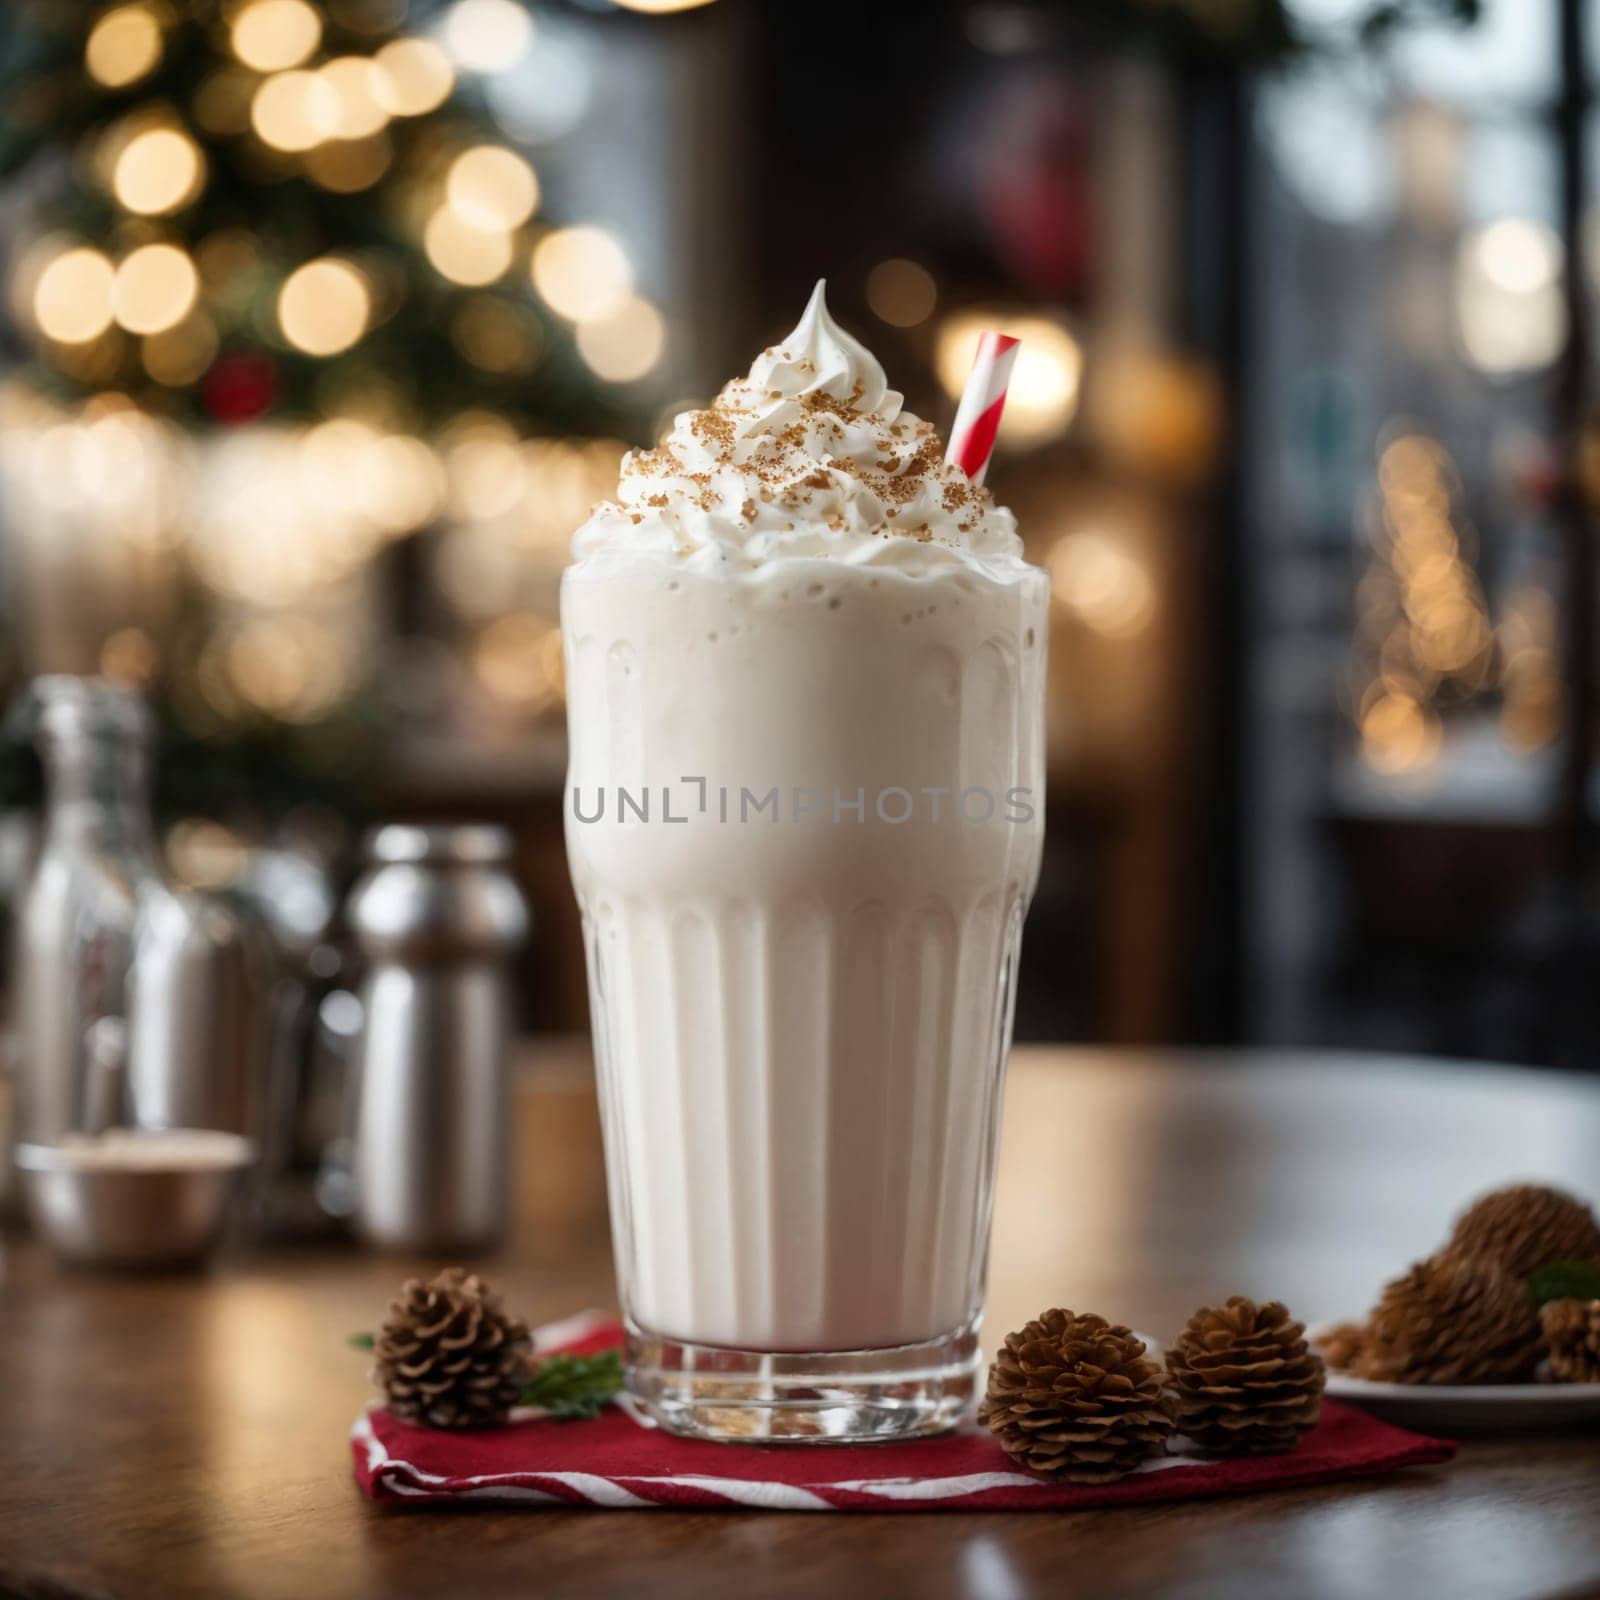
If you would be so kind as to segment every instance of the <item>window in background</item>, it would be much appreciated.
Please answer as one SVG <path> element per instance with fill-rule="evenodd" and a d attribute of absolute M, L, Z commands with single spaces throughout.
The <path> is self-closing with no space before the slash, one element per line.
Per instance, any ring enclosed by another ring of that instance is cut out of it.
<path fill-rule="evenodd" d="M 1565 1059 L 1566 1012 L 1550 1003 L 1573 963 L 1575 931 L 1561 883 L 1566 579 L 1566 441 L 1580 396 L 1571 381 L 1569 303 L 1561 194 L 1573 151 L 1562 142 L 1562 0 L 1489 0 L 1476 27 L 1417 29 L 1379 59 L 1326 63 L 1270 84 L 1257 104 L 1246 550 L 1249 748 L 1245 833 L 1248 1031 L 1261 1038 L 1374 1045 L 1516 1059 Z M 1309 22 L 1340 9 L 1328 0 L 1301 0 Z"/>

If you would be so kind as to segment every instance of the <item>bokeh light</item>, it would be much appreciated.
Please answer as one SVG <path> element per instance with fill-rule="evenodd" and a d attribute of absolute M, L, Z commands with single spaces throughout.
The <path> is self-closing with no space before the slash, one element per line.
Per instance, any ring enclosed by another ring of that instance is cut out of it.
<path fill-rule="evenodd" d="M 1054 598 L 1062 607 L 1098 633 L 1111 638 L 1128 638 L 1145 630 L 1155 611 L 1155 587 L 1143 564 L 1120 543 L 1107 535 L 1089 532 L 1069 534 L 1058 541 L 1047 556 Z"/>
<path fill-rule="evenodd" d="M 155 334 L 175 326 L 188 314 L 198 295 L 199 279 L 194 261 L 184 250 L 171 244 L 159 243 L 140 247 L 125 257 L 116 270 L 112 297 L 113 311 L 118 324 L 133 334 Z"/>
<path fill-rule="evenodd" d="M 487 73 L 503 71 L 513 66 L 525 56 L 533 42 L 533 23 L 526 10 L 512 0 L 457 0 L 447 16 L 444 32 L 445 45 L 457 64 L 468 71 Z"/>
<path fill-rule="evenodd" d="M 451 281 L 466 286 L 482 287 L 499 279 L 512 264 L 513 248 L 510 236 L 503 231 L 481 229 L 467 222 L 449 206 L 441 206 L 430 218 L 424 231 L 424 249 L 434 268 Z"/>
<path fill-rule="evenodd" d="M 1428 712 L 1412 697 L 1403 693 L 1387 692 L 1378 696 L 1362 715 L 1360 725 L 1363 758 L 1376 770 L 1391 774 L 1409 771 L 1429 765 L 1437 756 L 1442 743 L 1442 730 L 1437 717 Z"/>
<path fill-rule="evenodd" d="M 323 715 L 342 698 L 348 687 L 348 671 L 327 631 L 307 617 L 284 616 L 251 620 L 233 631 L 225 647 L 224 659 L 231 686 L 247 704 L 287 721 L 308 723 Z"/>
<path fill-rule="evenodd" d="M 866 289 L 869 308 L 882 320 L 894 327 L 912 327 L 924 322 L 933 312 L 937 303 L 937 287 L 931 274 L 919 264 L 903 258 L 892 258 L 879 263 L 869 274 Z"/>
<path fill-rule="evenodd" d="M 1546 589 L 1530 584 L 1515 590 L 1507 600 L 1504 621 L 1498 631 L 1503 661 L 1502 674 L 1503 702 L 1499 721 L 1502 741 L 1512 750 L 1525 754 L 1552 743 L 1561 733 L 1564 694 L 1561 666 L 1560 615 L 1554 598 Z"/>
<path fill-rule="evenodd" d="M 319 69 L 318 75 L 333 91 L 336 104 L 332 137 L 345 140 L 364 139 L 381 131 L 389 120 L 389 113 L 378 99 L 382 83 L 382 72 L 371 60 L 356 56 L 342 56 L 329 61 Z"/>
<path fill-rule="evenodd" d="M 251 123 L 257 135 L 269 146 L 288 152 L 302 152 L 337 134 L 341 109 L 340 98 L 331 84 L 318 73 L 293 69 L 265 79 L 256 92 L 251 105 Z"/>
<path fill-rule="evenodd" d="M 1085 397 L 1095 441 L 1108 458 L 1130 471 L 1192 481 L 1200 480 L 1216 465 L 1226 425 L 1227 405 L 1220 376 L 1206 359 L 1166 348 L 1107 339 L 1097 347 L 1092 375 Z"/>
<path fill-rule="evenodd" d="M 277 72 L 300 65 L 315 51 L 321 40 L 322 26 L 318 11 L 306 0 L 252 0 L 235 17 L 231 33 L 231 44 L 235 55 L 246 65 L 259 72 Z"/>
<path fill-rule="evenodd" d="M 181 882 L 195 889 L 214 890 L 224 889 L 238 882 L 250 864 L 250 853 L 245 843 L 236 832 L 220 822 L 203 818 L 185 818 L 173 824 L 164 841 L 168 863 Z"/>
<path fill-rule="evenodd" d="M 611 382 L 631 382 L 643 377 L 657 366 L 664 351 L 666 332 L 662 317 L 655 307 L 641 297 L 633 296 L 615 311 L 604 317 L 583 321 L 577 329 L 576 342 L 581 356 L 596 376 Z"/>
<path fill-rule="evenodd" d="M 1547 225 L 1522 218 L 1503 218 L 1469 235 L 1463 242 L 1457 268 L 1457 313 L 1462 344 L 1471 363 L 1485 373 L 1503 376 L 1546 368 L 1558 357 L 1567 335 L 1567 313 L 1562 289 L 1563 257 L 1559 239 Z"/>
<path fill-rule="evenodd" d="M 149 73 L 159 61 L 162 48 L 161 28 L 152 13 L 145 5 L 125 5 L 106 11 L 94 25 L 85 44 L 85 69 L 96 82 L 106 88 L 121 88 L 131 85 Z"/>
<path fill-rule="evenodd" d="M 534 286 L 548 305 L 561 316 L 578 323 L 610 316 L 626 305 L 633 291 L 633 272 L 619 242 L 599 227 L 581 225 L 556 230 L 540 240 L 533 253 L 531 267 Z"/>
<path fill-rule="evenodd" d="M 468 430 L 450 444 L 445 459 L 451 508 L 456 517 L 473 520 L 489 520 L 509 513 L 518 505 L 525 487 L 525 464 L 512 430 L 506 425 L 486 420 L 483 425 Z"/>
<path fill-rule="evenodd" d="M 204 161 L 199 147 L 187 134 L 175 128 L 155 127 L 135 135 L 123 147 L 116 159 L 111 186 L 118 201 L 128 210 L 141 215 L 164 215 L 180 209 L 199 193 L 204 178 Z"/>
<path fill-rule="evenodd" d="M 430 41 L 418 38 L 394 40 L 380 48 L 374 59 L 378 72 L 374 87 L 379 103 L 393 116 L 418 116 L 434 110 L 448 97 L 454 85 L 454 71 L 444 51 Z"/>
<path fill-rule="evenodd" d="M 302 265 L 289 276 L 280 291 L 277 307 L 279 325 L 288 343 L 313 356 L 333 356 L 353 346 L 366 331 L 371 313 L 371 296 L 364 276 L 348 262 L 328 256 Z"/>
<path fill-rule="evenodd" d="M 465 151 L 453 163 L 448 174 L 446 192 L 449 205 L 468 223 L 482 230 L 509 230 L 526 221 L 536 210 L 539 199 L 538 181 L 531 165 L 509 149 L 486 145 Z"/>
<path fill-rule="evenodd" d="M 303 161 L 307 174 L 322 187 L 337 193 L 354 193 L 370 187 L 384 176 L 393 159 L 393 148 L 387 137 L 381 133 L 360 140 L 338 139 L 320 144 L 305 153 Z"/>
<path fill-rule="evenodd" d="M 433 519 L 443 507 L 446 488 L 443 467 L 434 451 L 422 440 L 406 435 L 392 434 L 374 440 L 363 453 L 360 481 L 360 507 L 382 531 L 395 535 L 424 525 Z"/>
<path fill-rule="evenodd" d="M 560 678 L 552 676 L 552 664 L 560 661 L 560 632 L 538 616 L 516 612 L 493 621 L 479 633 L 472 650 L 472 671 L 483 688 L 495 699 L 523 712 L 554 702 L 560 695 Z"/>
<path fill-rule="evenodd" d="M 77 383 L 102 388 L 116 381 L 122 373 L 127 344 L 120 330 L 111 326 L 98 337 L 85 342 L 57 344 L 50 351 L 51 364 Z"/>
<path fill-rule="evenodd" d="M 136 688 L 146 687 L 154 677 L 160 662 L 159 648 L 148 632 L 138 627 L 131 626 L 115 630 L 106 638 L 100 652 L 99 664 L 102 675 L 115 682 Z"/>
<path fill-rule="evenodd" d="M 115 270 L 108 258 L 99 251 L 83 246 L 65 251 L 46 264 L 35 285 L 32 308 L 33 318 L 45 336 L 63 343 L 76 344 L 94 340 L 107 330 L 113 319 L 113 290 Z"/>
<path fill-rule="evenodd" d="M 1452 458 L 1440 442 L 1403 423 L 1389 436 L 1378 457 L 1378 498 L 1371 532 L 1377 555 L 1356 589 L 1358 688 L 1355 714 L 1364 762 L 1385 775 L 1413 771 L 1432 764 L 1442 747 L 1443 727 L 1435 706 L 1464 703 L 1494 683 L 1497 647 L 1482 588 L 1471 561 L 1471 527 L 1457 519 L 1461 482 Z M 1539 714 L 1547 660 L 1525 660 L 1528 724 Z M 1550 641 L 1513 635 L 1505 640 L 1508 651 L 1527 643 L 1547 650 Z"/>
<path fill-rule="evenodd" d="M 200 379 L 209 368 L 218 351 L 218 332 L 209 317 L 197 309 L 174 327 L 145 337 L 141 346 L 141 361 L 153 380 L 165 386 L 177 388 L 187 387 Z"/>
<path fill-rule="evenodd" d="M 1477 236 L 1473 246 L 1482 274 L 1497 287 L 1513 294 L 1532 294 L 1555 282 L 1561 273 L 1562 254 L 1560 241 L 1551 229 L 1542 224 L 1521 218 L 1505 218 L 1488 225 Z"/>
<path fill-rule="evenodd" d="M 530 316 L 498 295 L 475 295 L 466 300 L 452 319 L 451 335 L 465 358 L 483 371 L 506 376 L 525 375 L 534 369 L 541 353 L 541 343 L 536 325 Z"/>

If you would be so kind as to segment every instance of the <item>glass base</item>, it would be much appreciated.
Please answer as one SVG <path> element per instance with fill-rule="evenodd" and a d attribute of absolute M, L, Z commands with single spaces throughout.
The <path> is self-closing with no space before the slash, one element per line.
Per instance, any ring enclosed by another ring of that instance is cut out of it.
<path fill-rule="evenodd" d="M 767 1353 L 703 1345 L 654 1334 L 627 1321 L 626 1388 L 642 1412 L 662 1428 L 679 1435 L 722 1442 L 829 1445 L 895 1440 L 947 1432 L 973 1413 L 979 1393 L 978 1322 L 934 1341 L 884 1349 L 818 1353 Z"/>

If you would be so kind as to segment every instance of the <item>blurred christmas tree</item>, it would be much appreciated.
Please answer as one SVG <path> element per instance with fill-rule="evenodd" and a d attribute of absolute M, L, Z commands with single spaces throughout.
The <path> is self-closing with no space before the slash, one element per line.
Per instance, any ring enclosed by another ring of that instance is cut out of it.
<path fill-rule="evenodd" d="M 552 233 L 534 222 L 541 194 L 533 167 L 499 138 L 457 68 L 516 52 L 531 24 L 512 0 L 460 0 L 443 20 L 445 41 L 399 29 L 407 8 L 396 0 L 242 0 L 140 0 L 108 6 L 77 0 L 27 0 L 6 7 L 0 25 L 0 175 L 37 174 L 36 240 L 13 266 L 13 302 L 33 326 L 36 379 L 63 396 L 117 389 L 148 409 L 190 421 L 232 423 L 264 416 L 368 415 L 393 426 L 428 427 L 471 407 L 517 416 L 542 432 L 614 431 L 629 418 L 578 358 L 569 328 L 533 295 L 528 267 L 533 254 L 557 311 L 565 300 L 627 299 L 631 286 L 626 260 L 593 229 Z"/>
<path fill-rule="evenodd" d="M 543 596 L 570 529 L 551 520 L 602 489 L 619 447 L 564 444 L 561 438 L 635 436 L 646 414 L 636 382 L 659 361 L 665 334 L 659 312 L 635 292 L 628 258 L 604 230 L 545 221 L 537 172 L 488 115 L 483 83 L 533 47 L 532 17 L 516 0 L 120 0 L 24 0 L 0 8 L 0 175 L 8 180 L 7 270 L 13 357 L 31 401 L 7 400 L 4 447 L 15 618 L 24 547 L 57 553 L 33 564 L 51 578 L 100 563 L 97 604 L 56 596 L 53 627 L 96 628 L 88 660 L 147 687 L 183 757 L 181 806 L 278 810 L 301 794 L 346 796 L 373 764 L 396 566 L 382 551 L 415 536 L 473 580 L 459 552 L 497 551 L 493 604 L 478 602 L 463 646 L 505 698 L 538 712 L 559 703 L 558 638 Z M 413 625 L 438 562 L 401 560 Z M 32 659 L 18 629 L 20 674 L 61 663 Z M 165 598 L 139 612 L 132 596 L 161 582 Z M 105 603 L 128 573 L 128 615 Z"/>

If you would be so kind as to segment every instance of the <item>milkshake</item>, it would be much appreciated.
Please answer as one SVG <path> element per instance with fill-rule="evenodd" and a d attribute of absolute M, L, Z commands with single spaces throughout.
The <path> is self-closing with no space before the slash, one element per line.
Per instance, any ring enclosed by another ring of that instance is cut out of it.
<path fill-rule="evenodd" d="M 844 1440 L 932 1431 L 955 1422 L 973 1401 L 1002 1080 L 1022 919 L 1037 877 L 1043 828 L 1043 710 L 1048 580 L 1023 560 L 1013 518 L 943 456 L 934 428 L 905 411 L 875 358 L 830 320 L 820 284 L 797 327 L 704 410 L 683 414 L 658 448 L 626 458 L 618 494 L 579 530 L 562 594 L 571 751 L 566 811 L 568 853 L 584 923 L 619 1290 L 629 1331 L 629 1388 L 663 1426 L 706 1437 Z"/>

